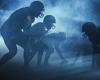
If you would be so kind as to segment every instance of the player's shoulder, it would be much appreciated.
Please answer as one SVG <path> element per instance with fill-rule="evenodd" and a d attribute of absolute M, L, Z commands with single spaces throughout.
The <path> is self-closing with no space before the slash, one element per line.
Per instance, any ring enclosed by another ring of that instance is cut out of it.
<path fill-rule="evenodd" d="M 44 27 L 44 26 L 43 22 L 39 22 L 35 24 L 34 23 L 33 27 L 40 27 L 38 28 L 42 27 L 40 28 Z"/>
<path fill-rule="evenodd" d="M 44 25 L 43 22 L 39 22 L 34 25 Z"/>

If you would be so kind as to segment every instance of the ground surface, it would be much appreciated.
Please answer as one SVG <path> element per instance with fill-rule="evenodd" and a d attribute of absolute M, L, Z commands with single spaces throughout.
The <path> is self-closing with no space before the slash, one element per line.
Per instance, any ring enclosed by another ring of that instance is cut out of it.
<path fill-rule="evenodd" d="M 61 63 L 61 61 L 59 57 L 58 57 L 56 53 L 52 54 L 52 55 L 49 62 L 51 64 L 47 66 L 44 66 L 43 63 L 40 67 L 36 67 L 36 55 L 34 58 L 31 62 L 29 67 L 24 67 L 23 64 L 23 48 L 22 50 L 19 46 L 18 48 L 18 52 L 16 56 L 6 64 L 2 67 L 0 67 L 0 80 L 100 80 L 100 71 L 99 69 L 93 70 L 91 67 L 91 56 L 79 57 L 76 62 L 74 62 L 75 58 L 70 58 L 72 57 L 66 58 L 67 62 L 65 62 Z M 0 40 L 0 58 L 8 51 L 1 37 Z"/>

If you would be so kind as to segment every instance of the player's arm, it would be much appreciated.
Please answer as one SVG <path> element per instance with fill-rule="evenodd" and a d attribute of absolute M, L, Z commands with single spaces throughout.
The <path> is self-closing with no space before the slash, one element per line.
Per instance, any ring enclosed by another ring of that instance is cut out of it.
<path fill-rule="evenodd" d="M 24 34 L 29 35 L 31 35 L 30 30 L 31 26 L 34 21 L 35 20 L 30 17 L 32 16 L 27 16 L 27 25 L 23 27 L 22 32 L 23 30 Z"/>

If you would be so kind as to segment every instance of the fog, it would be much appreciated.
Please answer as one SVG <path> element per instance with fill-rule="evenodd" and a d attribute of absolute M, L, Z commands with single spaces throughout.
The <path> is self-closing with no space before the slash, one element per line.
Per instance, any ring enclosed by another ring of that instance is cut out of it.
<path fill-rule="evenodd" d="M 44 11 L 45 16 L 47 15 L 51 15 L 55 16 L 56 20 L 56 27 L 55 29 L 50 31 L 51 32 L 64 32 L 66 33 L 67 41 L 66 39 L 66 44 L 63 45 L 66 53 L 72 53 L 72 55 L 73 55 L 75 51 L 74 51 L 75 49 L 77 54 L 79 49 L 80 51 L 81 49 L 81 52 L 87 53 L 91 52 L 91 46 L 90 48 L 91 44 L 90 43 L 87 39 L 83 39 L 81 35 L 81 28 L 83 23 L 88 22 L 88 21 L 93 22 L 98 26 L 99 24 L 100 19 L 99 15 L 100 11 L 98 7 L 99 7 L 100 2 L 99 0 L 48 0 L 50 1 L 44 0 L 39 0 L 42 1 L 44 3 L 45 7 L 45 13 Z M 0 22 L 1 26 L 3 23 L 11 14 L 12 13 L 16 10 L 20 8 L 29 6 L 32 1 L 35 1 L 33 0 L 15 0 L 14 4 L 9 2 L 9 8 L 5 8 L 7 9 L 1 8 L 0 11 L 0 18 L 1 24 Z M 34 23 L 41 22 L 43 21 L 43 18 L 37 18 L 33 24 L 34 26 Z M 86 46 L 87 44 L 87 48 L 85 48 Z"/>

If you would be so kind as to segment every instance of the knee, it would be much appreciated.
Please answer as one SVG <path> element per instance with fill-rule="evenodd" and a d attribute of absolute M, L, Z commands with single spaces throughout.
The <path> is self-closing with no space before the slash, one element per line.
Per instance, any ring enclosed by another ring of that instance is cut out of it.
<path fill-rule="evenodd" d="M 42 54 L 43 56 L 44 50 L 40 50 L 38 53 L 41 57 Z"/>
<path fill-rule="evenodd" d="M 48 61 L 48 60 L 52 54 L 53 52 L 54 54 L 54 48 L 48 48 L 50 49 L 46 50 L 45 60 Z"/>
<path fill-rule="evenodd" d="M 14 50 L 9 50 L 9 55 L 11 56 L 15 56 L 17 53 L 17 49 L 12 49 Z"/>
<path fill-rule="evenodd" d="M 49 53 L 54 53 L 54 48 L 49 48 L 49 52 L 48 50 Z"/>

